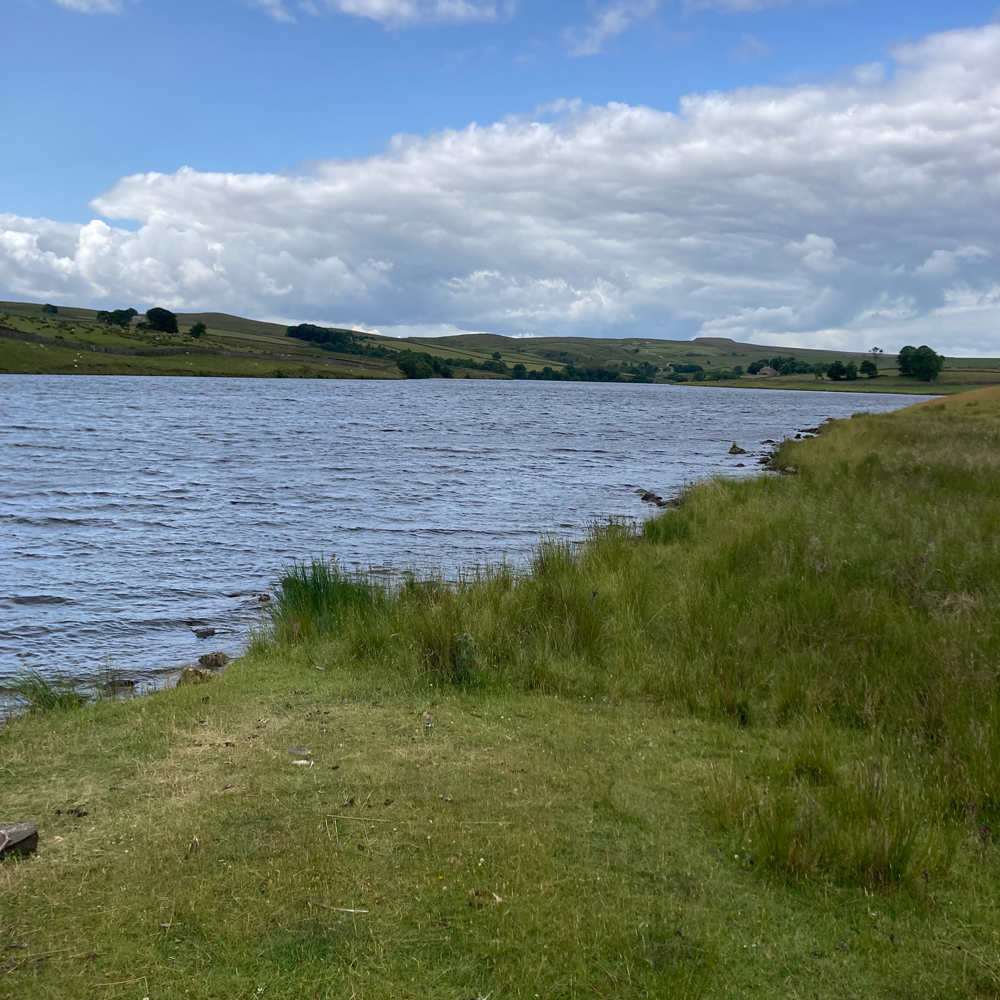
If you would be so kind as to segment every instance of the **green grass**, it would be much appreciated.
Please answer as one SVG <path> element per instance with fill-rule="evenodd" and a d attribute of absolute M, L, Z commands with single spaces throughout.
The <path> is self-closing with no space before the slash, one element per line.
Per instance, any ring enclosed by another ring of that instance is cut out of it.
<path fill-rule="evenodd" d="M 0 373 L 103 374 L 193 374 L 240 377 L 274 377 L 279 371 L 287 377 L 400 378 L 394 360 L 333 354 L 286 336 L 285 326 L 216 312 L 177 314 L 181 335 L 171 336 L 131 328 L 121 331 L 96 323 L 96 310 L 59 306 L 59 314 L 44 314 L 40 303 L 0 302 L 0 324 L 53 339 L 65 340 L 71 352 L 73 344 L 136 348 L 178 347 L 253 353 L 253 359 L 193 356 L 190 360 L 99 356 L 78 349 L 69 355 L 56 345 L 28 345 L 0 337 Z M 859 363 L 869 355 L 800 348 L 780 348 L 741 343 L 725 338 L 698 338 L 693 341 L 674 341 L 643 337 L 621 339 L 574 337 L 511 338 L 486 334 L 465 334 L 436 338 L 409 338 L 402 341 L 373 334 L 358 334 L 373 345 L 412 349 L 437 356 L 486 361 L 497 351 L 509 367 L 522 363 L 530 372 L 548 366 L 558 371 L 569 363 L 584 366 L 647 362 L 665 370 L 670 363 L 697 363 L 708 369 L 727 369 L 779 354 L 790 355 L 810 364 L 848 359 Z M 1000 383 L 1000 360 L 993 358 L 949 358 L 939 381 L 929 384 L 898 376 L 893 356 L 880 357 L 880 377 L 835 383 L 808 375 L 732 380 L 717 384 L 734 387 L 828 391 L 948 394 Z M 197 341 L 183 333 L 198 321 L 205 324 L 208 332 Z M 458 378 L 499 378 L 504 376 L 458 369 Z M 273 357 L 290 354 L 313 363 L 297 363 Z M 653 377 L 665 381 L 664 373 Z"/>
<path fill-rule="evenodd" d="M 0 731 L 1 815 L 39 821 L 43 833 L 37 857 L 0 864 L 0 996 L 15 998 L 486 997 L 986 997 L 1000 995 L 1000 956 L 994 907 L 1000 876 L 994 833 L 1000 807 L 1000 648 L 1000 392 L 986 390 L 892 413 L 826 424 L 819 439 L 784 444 L 776 465 L 796 473 L 701 484 L 638 533 L 616 523 L 600 527 L 580 550 L 544 544 L 525 575 L 500 566 L 450 586 L 432 578 L 386 588 L 322 562 L 293 567 L 277 585 L 270 615 L 248 654 L 212 683 L 17 719 Z M 296 765 L 288 747 L 309 749 L 314 766 Z"/>

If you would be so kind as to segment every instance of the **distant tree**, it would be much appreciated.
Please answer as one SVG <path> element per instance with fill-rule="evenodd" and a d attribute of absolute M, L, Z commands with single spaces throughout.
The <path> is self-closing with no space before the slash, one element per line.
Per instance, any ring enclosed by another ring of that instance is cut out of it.
<path fill-rule="evenodd" d="M 47 303 L 42 306 L 42 314 L 58 314 L 58 308 L 54 305 Z"/>
<path fill-rule="evenodd" d="M 436 375 L 446 378 L 453 378 L 453 370 L 441 357 L 433 357 L 425 353 L 418 353 L 407 350 L 398 353 L 397 366 L 408 379 L 422 379 L 431 378 Z"/>
<path fill-rule="evenodd" d="M 896 363 L 901 376 L 912 376 L 913 374 L 910 365 L 911 358 L 916 352 L 916 348 L 907 344 L 898 352 Z"/>
<path fill-rule="evenodd" d="M 744 373 L 744 369 L 740 365 L 736 365 L 732 368 L 734 373 L 737 377 L 741 377 Z"/>
<path fill-rule="evenodd" d="M 501 353 L 497 351 L 492 353 L 492 359 L 495 361 L 501 361 L 502 357 Z"/>
<path fill-rule="evenodd" d="M 945 358 L 926 345 L 923 345 L 909 356 L 908 362 L 911 375 L 919 380 L 928 382 L 936 380 L 944 366 Z"/>
<path fill-rule="evenodd" d="M 847 370 L 845 365 L 840 360 L 836 360 L 827 367 L 826 375 L 829 379 L 835 381 L 845 380 L 847 377 Z"/>
<path fill-rule="evenodd" d="M 812 366 L 812 372 L 816 380 L 822 380 L 828 373 L 829 365 L 821 363 L 817 363 Z"/>
<path fill-rule="evenodd" d="M 207 332 L 207 328 L 205 324 L 199 321 L 192 325 L 188 331 L 189 335 L 196 339 L 199 338 Z"/>
<path fill-rule="evenodd" d="M 130 326 L 133 317 L 139 314 L 133 307 L 126 309 L 119 309 L 111 311 L 99 311 L 96 316 L 97 321 L 108 325 L 112 325 L 126 328 Z"/>
<path fill-rule="evenodd" d="M 153 307 L 145 312 L 147 328 L 153 331 L 171 334 L 178 334 L 178 324 L 176 315 L 168 310 L 160 307 Z"/>
<path fill-rule="evenodd" d="M 878 370 L 876 364 L 871 360 L 866 359 L 861 362 L 859 370 L 861 375 L 867 378 L 878 378 Z"/>
<path fill-rule="evenodd" d="M 525 379 L 527 376 L 527 370 L 525 365 L 518 363 L 513 366 L 512 373 L 512 377 L 515 379 Z"/>
<path fill-rule="evenodd" d="M 849 361 L 844 365 L 845 379 L 848 380 L 858 380 L 858 368 L 853 361 Z"/>

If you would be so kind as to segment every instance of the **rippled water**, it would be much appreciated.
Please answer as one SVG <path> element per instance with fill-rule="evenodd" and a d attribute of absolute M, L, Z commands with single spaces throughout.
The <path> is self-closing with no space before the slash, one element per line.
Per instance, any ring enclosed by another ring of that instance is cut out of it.
<path fill-rule="evenodd" d="M 860 410 L 882 411 L 908 404 L 914 397 L 675 386 L 454 380 L 391 382 L 110 377 L 0 376 L 0 679 L 26 662 L 44 671 L 91 675 L 108 655 L 118 667 L 142 677 L 216 649 L 237 653 L 248 622 L 283 564 L 314 555 L 336 555 L 343 563 L 392 569 L 442 567 L 446 572 L 490 560 L 522 561 L 542 534 L 579 539 L 591 522 L 613 516 L 641 518 L 649 512 L 634 492 L 639 486 L 667 496 L 686 482 L 710 473 L 754 474 L 763 442 Z M 202 623 L 217 628 L 215 637 L 199 641 L 191 630 Z M 734 438 L 750 451 L 744 458 L 726 454 Z"/>

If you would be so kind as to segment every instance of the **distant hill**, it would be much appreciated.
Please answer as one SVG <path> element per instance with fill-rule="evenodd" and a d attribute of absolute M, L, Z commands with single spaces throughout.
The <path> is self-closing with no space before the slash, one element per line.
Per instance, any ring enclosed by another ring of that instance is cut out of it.
<path fill-rule="evenodd" d="M 871 359 L 867 354 L 818 349 L 756 345 L 719 337 L 672 340 L 635 336 L 623 338 L 552 337 L 517 338 L 479 333 L 397 339 L 359 331 L 348 331 L 355 339 L 348 350 L 289 337 L 285 325 L 218 312 L 178 313 L 179 334 L 174 336 L 141 330 L 134 324 L 124 329 L 97 323 L 97 310 L 39 303 L 0 302 L 0 327 L 0 372 L 41 372 L 366 378 L 402 378 L 398 352 L 411 351 L 430 357 L 418 370 L 469 378 L 549 377 L 656 382 L 679 379 L 678 370 L 695 381 L 752 387 L 863 391 L 944 392 L 1000 383 L 1000 359 L 947 359 L 943 376 L 932 385 L 899 377 L 892 354 L 878 356 L 879 378 L 834 383 L 817 379 L 811 372 L 768 378 L 739 377 L 755 362 L 788 357 L 808 366 Z M 206 334 L 196 339 L 186 333 L 196 322 L 205 324 Z"/>

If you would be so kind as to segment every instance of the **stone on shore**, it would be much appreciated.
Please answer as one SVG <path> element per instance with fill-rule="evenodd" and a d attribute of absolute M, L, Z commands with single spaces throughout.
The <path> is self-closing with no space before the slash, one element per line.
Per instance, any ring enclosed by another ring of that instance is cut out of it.
<path fill-rule="evenodd" d="M 214 672 L 210 669 L 199 667 L 185 667 L 177 681 L 177 687 L 208 682 L 214 677 Z"/>
<path fill-rule="evenodd" d="M 210 670 L 216 670 L 224 668 L 229 662 L 229 656 L 220 650 L 212 653 L 201 656 L 198 661 L 200 667 L 206 668 Z"/>

